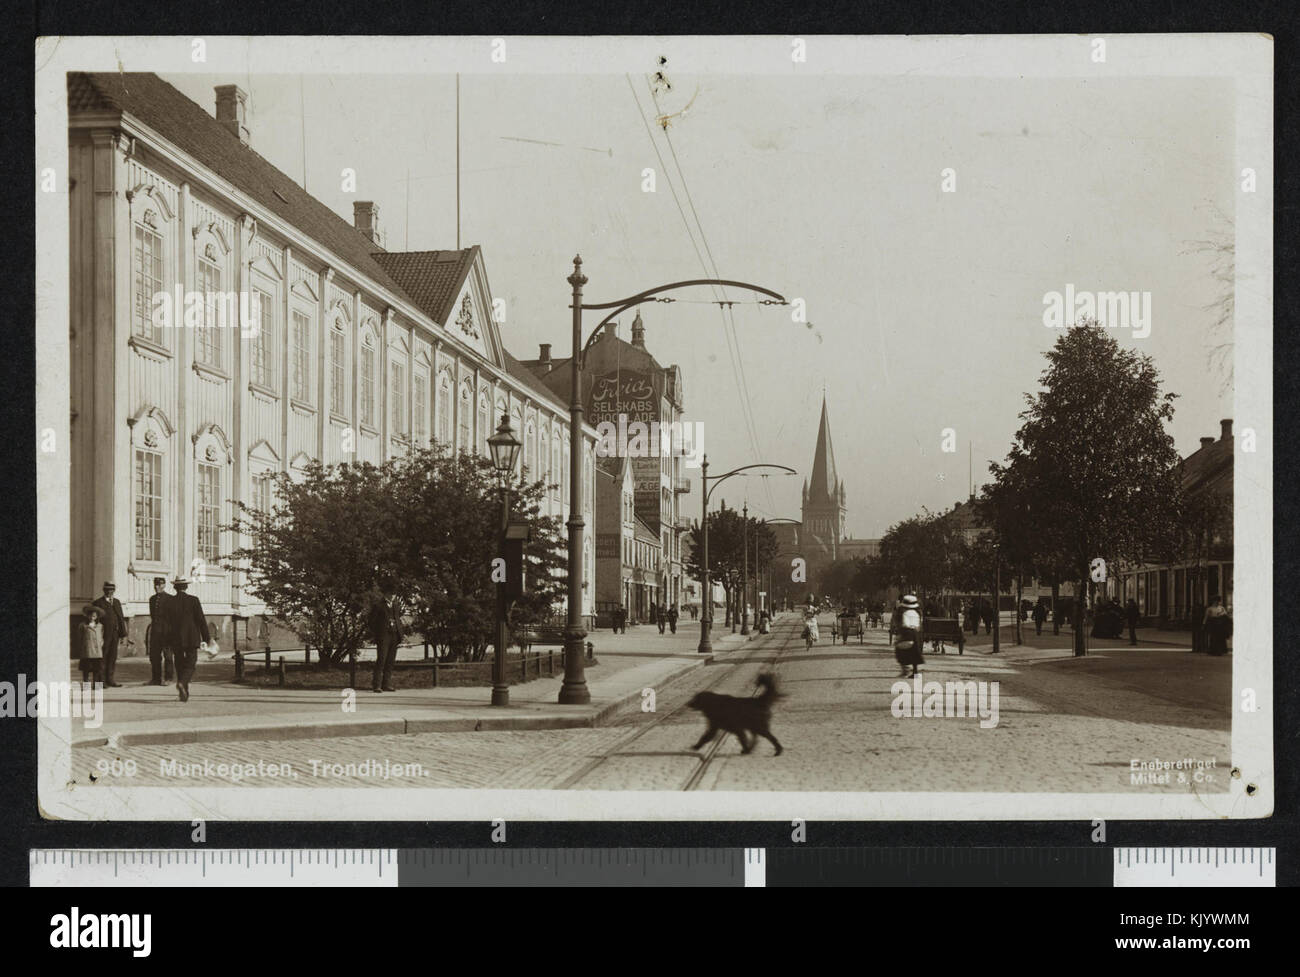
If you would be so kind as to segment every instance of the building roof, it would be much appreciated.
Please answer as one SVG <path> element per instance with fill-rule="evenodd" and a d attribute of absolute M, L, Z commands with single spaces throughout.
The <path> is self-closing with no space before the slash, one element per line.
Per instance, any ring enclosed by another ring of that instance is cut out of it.
<path fill-rule="evenodd" d="M 570 406 L 521 362 L 503 348 L 504 365 L 508 373 L 517 380 L 535 396 L 560 412 L 567 414 Z"/>
<path fill-rule="evenodd" d="M 656 544 L 660 543 L 659 535 L 645 521 L 639 514 L 635 517 L 636 533 L 636 537 L 647 542 L 651 542 Z"/>
<path fill-rule="evenodd" d="M 1235 441 L 1229 436 L 1201 446 L 1194 452 L 1183 459 L 1181 463 L 1183 488 L 1189 490 L 1194 490 L 1225 470 L 1231 472 L 1234 460 Z"/>
<path fill-rule="evenodd" d="M 374 257 L 379 246 L 234 135 L 210 113 L 153 73 L 68 73 L 69 114 L 109 110 L 130 115 L 215 172 L 221 178 L 383 286 L 406 298 L 411 298 Z"/>
<path fill-rule="evenodd" d="M 809 499 L 813 501 L 824 499 L 837 500 L 840 485 L 835 465 L 826 400 L 824 395 L 812 471 L 809 487 Z"/>
<path fill-rule="evenodd" d="M 454 310 L 455 301 L 470 273 L 480 249 L 475 245 L 467 249 L 453 250 L 404 252 L 377 252 L 371 256 L 398 284 L 415 305 L 442 326 L 447 324 Z"/>

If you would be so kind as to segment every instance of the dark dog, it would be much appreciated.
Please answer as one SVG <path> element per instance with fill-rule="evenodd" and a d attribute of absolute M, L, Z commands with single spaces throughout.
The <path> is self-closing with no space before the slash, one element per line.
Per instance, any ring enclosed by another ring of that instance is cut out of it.
<path fill-rule="evenodd" d="M 757 697 L 745 698 L 707 692 L 698 693 L 688 702 L 688 707 L 699 710 L 704 713 L 708 726 L 705 732 L 691 749 L 698 750 L 715 737 L 719 730 L 732 733 L 740 740 L 743 754 L 751 753 L 760 735 L 767 739 L 775 746 L 775 756 L 783 752 L 782 746 L 769 730 L 772 707 L 776 699 L 782 697 L 776 687 L 775 677 L 770 674 L 761 674 L 756 683 L 763 691 Z"/>

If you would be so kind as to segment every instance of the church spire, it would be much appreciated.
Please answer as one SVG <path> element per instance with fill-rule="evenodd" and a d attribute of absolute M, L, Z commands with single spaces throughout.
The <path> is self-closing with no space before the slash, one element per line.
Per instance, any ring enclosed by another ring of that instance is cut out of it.
<path fill-rule="evenodd" d="M 837 475 L 834 459 L 825 394 L 824 394 L 809 491 L 810 497 L 816 501 L 826 500 L 837 502 L 843 490 L 843 485 Z"/>

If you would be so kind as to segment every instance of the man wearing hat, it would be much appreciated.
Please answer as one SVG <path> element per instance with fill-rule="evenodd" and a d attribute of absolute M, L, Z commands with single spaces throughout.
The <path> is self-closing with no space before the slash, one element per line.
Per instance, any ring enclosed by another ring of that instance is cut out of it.
<path fill-rule="evenodd" d="M 149 657 L 151 666 L 151 685 L 161 686 L 172 681 L 173 675 L 173 651 L 170 630 L 172 624 L 170 606 L 173 597 L 166 592 L 166 581 L 164 577 L 159 576 L 153 578 L 154 593 L 149 600 L 150 623 L 147 640 Z"/>
<path fill-rule="evenodd" d="M 170 633 L 175 656 L 177 687 L 180 700 L 185 703 L 189 697 L 189 686 L 196 664 L 199 644 L 207 644 L 211 638 L 200 600 L 187 592 L 189 581 L 185 576 L 178 576 L 172 581 L 176 594 L 170 598 Z"/>
<path fill-rule="evenodd" d="M 119 641 L 127 636 L 127 625 L 120 601 L 115 598 L 115 583 L 106 580 L 103 585 L 103 595 L 94 601 L 92 605 L 100 607 L 103 613 L 103 684 L 105 688 L 121 686 L 114 679 Z"/>

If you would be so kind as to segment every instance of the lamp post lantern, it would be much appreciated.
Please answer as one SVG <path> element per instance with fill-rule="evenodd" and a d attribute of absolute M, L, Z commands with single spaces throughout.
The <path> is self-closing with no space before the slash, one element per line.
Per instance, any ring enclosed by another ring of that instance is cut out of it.
<path fill-rule="evenodd" d="M 515 438 L 508 413 L 503 413 L 501 422 L 494 435 L 487 439 L 493 466 L 497 472 L 500 480 L 502 499 L 500 541 L 503 545 L 509 524 L 510 506 L 509 474 L 513 469 L 522 444 Z M 496 632 L 496 644 L 493 665 L 493 684 L 490 703 L 494 706 L 505 706 L 509 704 L 509 688 L 506 676 L 506 656 L 508 641 L 507 619 L 509 610 L 507 592 L 508 582 L 497 583 Z"/>

